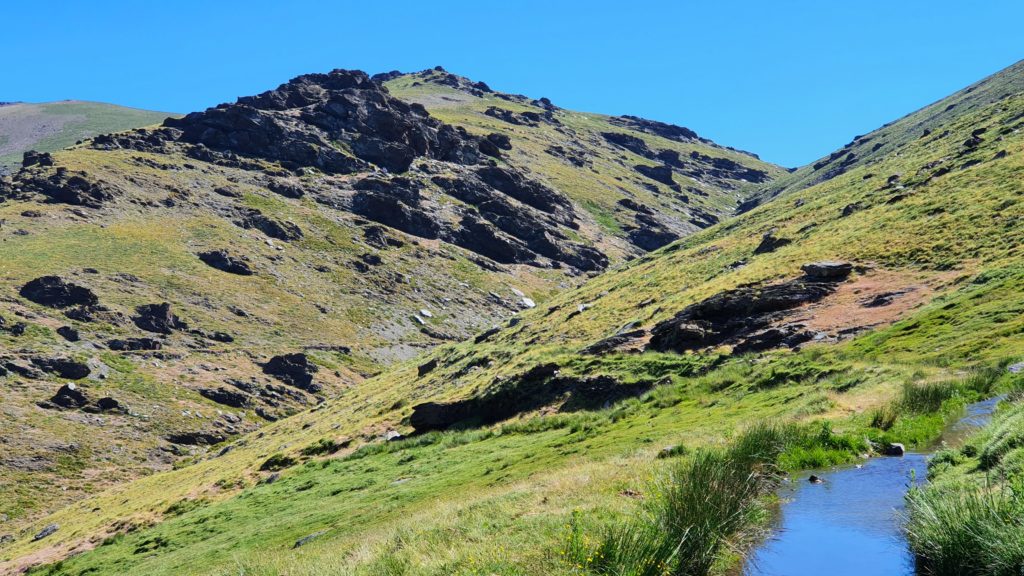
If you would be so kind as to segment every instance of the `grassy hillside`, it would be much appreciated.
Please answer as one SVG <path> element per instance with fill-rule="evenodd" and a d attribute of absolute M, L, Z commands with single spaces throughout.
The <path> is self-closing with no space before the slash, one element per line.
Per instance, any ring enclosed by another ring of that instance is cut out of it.
<path fill-rule="evenodd" d="M 746 201 L 743 208 L 748 209 L 786 191 L 803 189 L 857 168 L 867 169 L 919 141 L 924 143 L 937 142 L 947 137 L 947 124 L 960 117 L 994 105 L 1021 92 L 1024 88 L 1024 61 L 1021 61 L 956 93 L 867 134 L 857 136 L 844 147 L 777 180 Z"/>
<path fill-rule="evenodd" d="M 600 553 L 612 527 L 640 513 L 640 500 L 659 502 L 659 487 L 651 484 L 667 469 L 696 470 L 711 449 L 749 437 L 739 433 L 756 422 L 789 423 L 799 428 L 759 465 L 788 470 L 832 464 L 896 442 L 925 447 L 970 399 L 1022 387 L 1004 366 L 1018 356 L 1024 338 L 1021 197 L 1024 168 L 1024 95 L 1018 92 L 947 115 L 932 137 L 911 140 L 874 162 L 786 195 L 554 296 L 474 341 L 447 345 L 351 387 L 316 408 L 271 425 L 177 471 L 155 475 L 86 499 L 18 531 L 1 553 L 10 567 L 47 562 L 37 573 L 266 574 L 596 574 L 614 569 Z M 753 304 L 738 326 L 699 313 L 717 302 L 761 299 L 782 290 L 796 290 L 804 303 L 759 317 Z M 703 573 L 727 573 L 757 531 L 733 527 L 714 538 Z M 826 260 L 852 263 L 851 275 L 822 283 L 802 276 L 801 265 Z M 739 505 L 746 527 L 764 525 L 768 512 L 757 495 Z M 422 433 L 385 443 L 381 430 L 414 431 Z M 1019 82 L 1019 67 L 997 78 L 1004 84 Z M 734 339 L 711 340 L 715 330 L 736 330 Z M 31 538 L 51 523 L 59 528 L 34 543 Z M 757 343 L 768 344 L 755 353 L 734 353 Z M 428 418 L 423 403 L 435 402 Z"/>
<path fill-rule="evenodd" d="M 459 104 L 434 109 L 441 121 L 390 96 L 360 72 L 308 76 L 281 89 L 316 93 L 321 99 L 286 111 L 254 101 L 277 98 L 277 91 L 156 127 L 103 136 L 34 160 L 0 185 L 0 275 L 6 288 L 0 300 L 0 382 L 5 400 L 0 419 L 0 505 L 5 535 L 55 509 L 124 481 L 219 452 L 216 444 L 353 390 L 388 366 L 494 326 L 613 264 L 701 228 L 729 213 L 748 185 L 746 169 L 770 178 L 782 173 L 777 167 L 698 139 L 681 143 L 614 124 L 608 117 L 542 108 L 528 100 L 492 92 L 472 94 L 429 81 L 399 96 L 460 95 Z M 633 165 L 650 161 L 604 139 L 602 131 L 625 135 L 655 150 L 735 159 L 737 176 L 711 168 L 706 178 L 691 171 L 704 160 L 682 160 L 671 185 L 637 173 Z M 258 115 L 273 133 L 255 150 L 245 123 L 226 142 L 201 141 L 216 129 L 189 130 L 223 112 Z M 23 286 L 50 274 L 95 296 L 93 303 L 53 307 L 24 296 Z M 461 146 L 448 156 L 421 148 L 404 173 L 392 163 L 423 137 L 437 138 L 437 148 Z M 337 97 L 343 93 L 364 124 L 355 129 L 334 130 Z M 483 114 L 493 105 L 542 118 L 530 126 L 512 125 Z M 579 148 L 580 166 L 543 151 L 554 146 Z M 141 308 L 155 313 L 165 330 L 140 325 Z M 89 373 L 83 378 L 52 368 L 57 361 Z M 60 390 L 70 382 L 86 397 L 80 402 Z M 503 147 L 478 152 L 489 135 Z M 396 126 L 418 132 L 388 140 Z M 270 363 L 277 356 L 288 372 L 275 374 Z M 431 70 L 425 77 L 469 82 Z M 333 82 L 349 82 L 356 88 L 323 89 Z M 388 431 L 366 429 L 367 439 Z"/>
<path fill-rule="evenodd" d="M 72 146 L 78 141 L 108 133 L 157 124 L 173 114 L 131 108 L 102 103 L 69 100 L 49 103 L 13 103 L 0 106 L 0 169 L 15 170 L 21 161 L 23 152 L 27 150 L 50 152 Z"/>

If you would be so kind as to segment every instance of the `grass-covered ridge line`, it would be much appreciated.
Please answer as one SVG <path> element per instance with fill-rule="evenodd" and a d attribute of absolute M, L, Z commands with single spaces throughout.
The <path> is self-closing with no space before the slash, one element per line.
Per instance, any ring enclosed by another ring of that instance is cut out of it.
<path fill-rule="evenodd" d="M 104 103 L 77 101 L 62 101 L 49 103 L 17 103 L 0 107 L 0 168 L 14 168 L 21 163 L 23 152 L 27 150 L 50 152 L 72 146 L 78 141 L 108 133 L 157 124 L 175 114 L 131 108 Z"/>

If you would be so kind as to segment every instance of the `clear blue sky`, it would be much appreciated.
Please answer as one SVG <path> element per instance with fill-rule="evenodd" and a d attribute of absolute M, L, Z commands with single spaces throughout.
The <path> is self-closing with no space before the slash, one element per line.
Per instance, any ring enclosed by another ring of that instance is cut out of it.
<path fill-rule="evenodd" d="M 440 1 L 372 0 L 324 2 L 296 1 L 34 1 L 4 3 L 0 47 L 6 56 L 0 72 L 0 100 L 39 101 L 85 99 L 183 113 L 268 89 L 298 74 L 339 68 L 414 71 L 438 65 L 505 91 L 548 97 L 562 107 L 614 114 L 633 114 L 685 125 L 721 143 L 754 151 L 768 160 L 791 166 L 807 163 L 846 143 L 854 135 L 866 132 L 1024 58 L 1024 2 L 1013 0 L 764 1 L 560 1 Z"/>

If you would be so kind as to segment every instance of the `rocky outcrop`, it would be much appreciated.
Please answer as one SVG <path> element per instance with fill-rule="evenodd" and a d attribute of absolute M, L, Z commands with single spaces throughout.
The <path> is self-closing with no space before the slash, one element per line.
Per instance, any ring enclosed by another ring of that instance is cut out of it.
<path fill-rule="evenodd" d="M 699 141 L 707 143 L 708 141 L 699 137 L 696 132 L 688 128 L 676 125 L 646 119 L 635 116 L 627 115 L 608 118 L 610 122 L 618 126 L 659 136 L 671 140 L 684 143 Z"/>
<path fill-rule="evenodd" d="M 159 304 L 149 304 L 136 307 L 136 315 L 132 319 L 136 326 L 145 331 L 161 334 L 168 335 L 177 330 L 184 330 L 188 328 L 187 324 L 179 319 L 171 310 L 171 304 L 166 302 Z"/>
<path fill-rule="evenodd" d="M 67 409 L 71 409 L 82 408 L 90 402 L 85 394 L 74 384 L 69 383 L 61 387 L 54 396 L 50 398 L 49 402 L 55 406 Z"/>
<path fill-rule="evenodd" d="M 108 340 L 106 344 L 111 350 L 120 351 L 149 351 L 160 350 L 162 347 L 162 342 L 152 338 L 126 338 L 124 339 L 114 339 Z"/>
<path fill-rule="evenodd" d="M 71 359 L 70 358 L 34 358 L 31 360 L 33 365 L 46 372 L 56 375 L 61 378 L 73 380 L 78 380 L 87 377 L 92 372 L 88 364 Z"/>
<path fill-rule="evenodd" d="M 608 376 L 579 377 L 558 375 L 558 365 L 544 364 L 535 367 L 524 373 L 493 383 L 490 391 L 474 398 L 448 403 L 427 402 L 414 406 L 409 421 L 417 433 L 450 428 L 486 425 L 510 418 L 518 414 L 557 404 L 562 412 L 596 409 L 616 401 L 641 394 L 654 384 L 647 382 L 624 384 Z"/>
<path fill-rule="evenodd" d="M 115 189 L 107 183 L 90 178 L 85 172 L 77 172 L 73 173 L 62 167 L 58 167 L 54 170 L 40 169 L 23 170 L 19 172 L 15 181 L 8 189 L 0 190 L 0 197 L 30 198 L 34 195 L 41 195 L 47 202 L 68 204 L 90 208 L 98 208 L 115 197 Z M 39 169 L 47 165 L 38 164 Z"/>
<path fill-rule="evenodd" d="M 20 289 L 19 294 L 23 297 L 35 303 L 54 308 L 68 308 L 74 306 L 93 306 L 98 304 L 98 298 L 90 289 L 68 282 L 57 276 L 43 276 L 30 281 Z"/>
<path fill-rule="evenodd" d="M 535 127 L 543 123 L 557 125 L 561 123 L 553 115 L 553 111 L 549 109 L 542 113 L 531 111 L 516 112 L 503 108 L 492 106 L 485 110 L 484 114 L 514 125 Z"/>
<path fill-rule="evenodd" d="M 651 166 L 639 164 L 633 168 L 646 177 L 658 182 L 671 186 L 675 185 L 673 174 L 671 167 L 664 165 Z"/>
<path fill-rule="evenodd" d="M 319 367 L 314 363 L 303 353 L 291 353 L 272 357 L 263 367 L 263 372 L 293 387 L 312 393 L 319 393 L 322 389 L 321 385 L 313 381 L 313 375 L 319 371 Z"/>
<path fill-rule="evenodd" d="M 216 388 L 202 388 L 198 389 L 199 394 L 208 399 L 219 404 L 235 408 L 244 408 L 250 406 L 251 402 L 251 397 L 241 392 L 222 387 Z"/>
<path fill-rule="evenodd" d="M 763 235 L 761 240 L 757 247 L 754 250 L 754 254 L 762 254 L 774 252 L 778 249 L 791 243 L 790 239 L 775 236 L 776 230 L 770 230 Z"/>
<path fill-rule="evenodd" d="M 853 267 L 844 263 L 819 263 L 808 265 L 810 274 L 779 284 L 763 286 L 746 286 L 722 292 L 687 307 L 670 319 L 659 323 L 652 329 L 648 350 L 682 352 L 724 345 L 732 346 L 735 353 L 758 351 L 781 346 L 796 346 L 811 339 L 813 335 L 801 325 L 784 323 L 787 312 L 802 305 L 818 301 L 833 293 L 839 283 L 845 279 Z"/>
<path fill-rule="evenodd" d="M 292 241 L 297 240 L 303 237 L 302 231 L 298 226 L 293 223 L 280 221 L 265 215 L 258 210 L 253 208 L 246 208 L 241 211 L 236 224 L 243 228 L 259 230 L 269 237 L 284 241 Z"/>
<path fill-rule="evenodd" d="M 349 173 L 367 171 L 377 166 L 392 172 L 405 172 L 416 158 L 425 157 L 465 164 L 475 163 L 479 158 L 479 139 L 431 117 L 421 105 L 406 103 L 391 96 L 386 88 L 360 71 L 336 70 L 326 74 L 302 75 L 275 89 L 255 96 L 239 98 L 235 104 L 225 104 L 178 119 L 167 119 L 165 126 L 175 129 L 167 134 L 180 141 L 203 146 L 216 152 L 227 152 L 279 162 L 287 167 L 314 167 L 328 173 Z"/>
<path fill-rule="evenodd" d="M 202 262 L 218 270 L 233 274 L 246 276 L 254 274 L 246 258 L 233 256 L 225 250 L 214 250 L 199 253 L 198 256 Z"/>

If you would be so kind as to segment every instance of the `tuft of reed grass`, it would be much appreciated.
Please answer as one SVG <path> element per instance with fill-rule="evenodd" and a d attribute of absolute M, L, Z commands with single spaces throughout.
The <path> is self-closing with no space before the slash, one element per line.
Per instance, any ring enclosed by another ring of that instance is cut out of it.
<path fill-rule="evenodd" d="M 1020 488 L 991 491 L 981 488 L 958 486 L 947 490 L 913 489 L 908 496 L 909 520 L 906 527 L 909 541 L 917 557 L 917 571 L 927 576 L 1018 576 L 1024 572 L 1024 499 L 1021 495 Z"/>
<path fill-rule="evenodd" d="M 787 426 L 758 425 L 746 431 L 724 450 L 700 450 L 673 465 L 655 486 L 642 511 L 634 520 L 607 528 L 595 547 L 582 546 L 579 533 L 571 533 L 566 551 L 570 560 L 592 574 L 627 576 L 707 575 L 720 560 L 728 543 L 743 540 L 757 523 L 752 519 L 762 511 L 760 497 L 776 487 L 779 477 L 775 463 L 795 435 L 795 428 Z"/>

